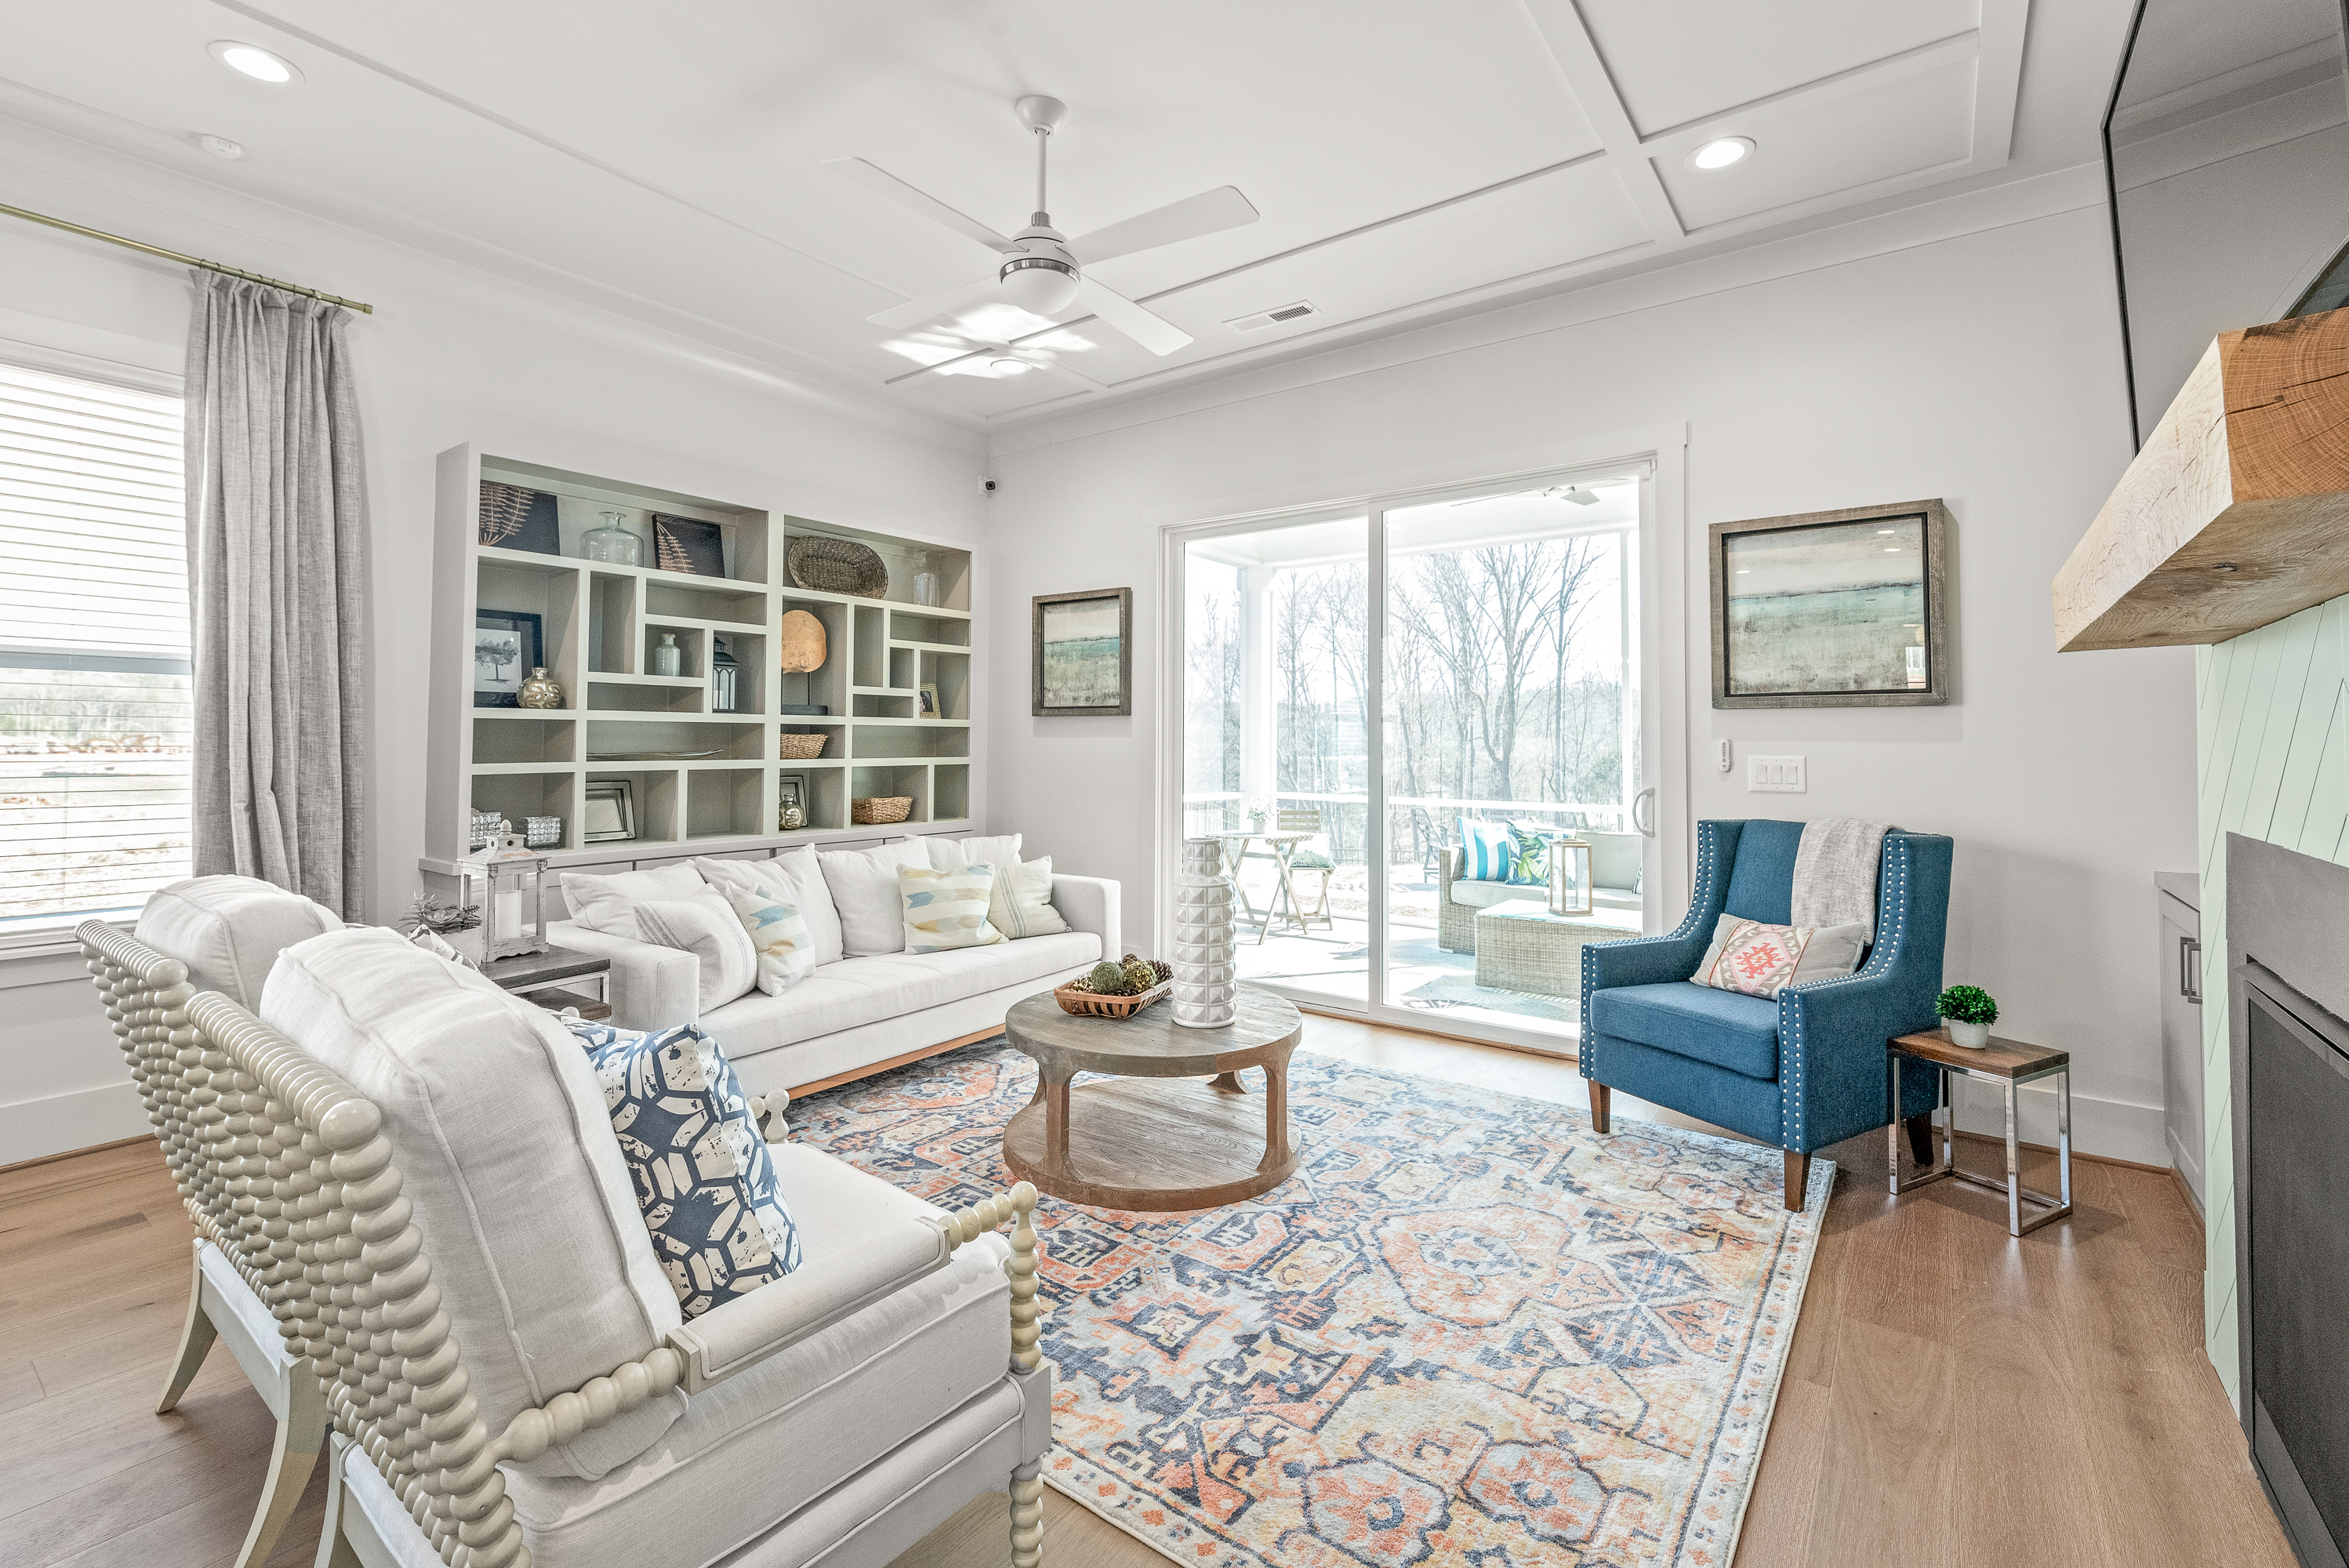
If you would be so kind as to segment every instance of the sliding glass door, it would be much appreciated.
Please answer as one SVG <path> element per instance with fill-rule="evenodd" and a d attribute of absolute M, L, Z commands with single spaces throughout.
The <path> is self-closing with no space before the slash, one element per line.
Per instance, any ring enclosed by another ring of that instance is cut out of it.
<path fill-rule="evenodd" d="M 1216 836 L 1239 889 L 1240 976 L 1316 1006 L 1537 1047 L 1570 1048 L 1577 1024 L 1580 943 L 1643 929 L 1651 844 L 1635 815 L 1643 789 L 1638 619 L 1642 478 L 1626 471 L 1569 475 L 1371 505 L 1350 515 L 1322 513 L 1184 531 L 1170 563 L 1179 570 L 1180 836 Z M 1553 901 L 1551 859 L 1576 882 Z"/>

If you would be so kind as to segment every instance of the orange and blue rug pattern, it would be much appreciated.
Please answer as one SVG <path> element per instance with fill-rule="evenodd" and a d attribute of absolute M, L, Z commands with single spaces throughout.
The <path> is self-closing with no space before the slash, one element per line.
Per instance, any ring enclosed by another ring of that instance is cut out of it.
<path fill-rule="evenodd" d="M 1041 1202 L 1045 1348 L 1056 1368 L 1055 1442 L 1044 1475 L 1054 1487 L 1181 1563 L 1206 1568 L 1727 1566 L 1766 1432 L 1833 1171 L 1816 1160 L 1805 1212 L 1784 1212 L 1779 1150 L 1625 1120 L 1601 1138 L 1578 1109 L 1373 1069 L 1300 1051 L 1290 1078 L 1298 1174 L 1263 1197 L 1212 1211 L 1150 1215 Z M 792 1135 L 948 1208 L 1002 1190 L 1001 1129 L 1034 1093 L 1033 1063 L 993 1041 L 810 1098 L 791 1107 Z"/>

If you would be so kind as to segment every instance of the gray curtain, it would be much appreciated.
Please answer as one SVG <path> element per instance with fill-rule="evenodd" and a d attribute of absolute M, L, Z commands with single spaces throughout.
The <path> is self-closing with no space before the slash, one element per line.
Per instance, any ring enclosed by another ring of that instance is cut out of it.
<path fill-rule="evenodd" d="M 302 893 L 352 921 L 367 918 L 364 682 L 367 544 L 360 433 L 342 308 L 239 279 L 198 271 L 186 366 L 187 511 L 194 676 L 193 865 L 197 874 L 241 872 Z"/>

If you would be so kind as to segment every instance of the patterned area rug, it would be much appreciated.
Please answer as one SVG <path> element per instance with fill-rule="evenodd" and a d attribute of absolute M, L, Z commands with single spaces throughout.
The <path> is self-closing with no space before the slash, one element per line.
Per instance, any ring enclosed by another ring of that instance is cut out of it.
<path fill-rule="evenodd" d="M 1180 1563 L 1208 1568 L 1332 1568 L 1413 1563 L 1443 1568 L 1729 1563 L 1791 1339 L 1833 1169 L 1816 1160 L 1805 1213 L 1783 1213 L 1780 1151 L 1636 1122 L 1602 1140 L 1572 1108 L 1367 1068 L 1300 1050 L 1290 1071 L 1299 1173 L 1272 1193 L 1220 1210 L 1155 1215 L 1085 1209 L 1048 1198 L 1040 1204 L 1047 1349 L 1058 1372 L 1050 1484 Z M 999 1040 L 808 1098 L 789 1110 L 793 1134 L 944 1206 L 968 1203 L 1009 1183 L 999 1158 L 1001 1127 L 1034 1093 L 1034 1065 Z"/>

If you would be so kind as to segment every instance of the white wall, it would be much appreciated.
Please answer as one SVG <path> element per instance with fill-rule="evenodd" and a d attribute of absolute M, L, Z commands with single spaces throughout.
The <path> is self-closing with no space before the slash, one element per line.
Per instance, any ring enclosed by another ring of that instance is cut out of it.
<path fill-rule="evenodd" d="M 1130 584 L 1136 589 L 1135 713 L 1129 720 L 1030 717 L 1020 659 L 993 663 L 992 817 L 1062 865 L 1124 881 L 1126 929 L 1147 941 L 1156 910 L 1151 826 L 1158 669 L 1154 583 L 1161 525 L 1376 490 L 1404 471 L 1516 472 L 1524 452 L 1607 432 L 1686 423 L 1686 624 L 1705 626 L 1704 529 L 1716 521 L 1940 496 L 1955 515 L 1957 700 L 1942 708 L 1714 712 L 1702 629 L 1686 653 L 1687 777 L 1658 780 L 1700 817 L 1867 815 L 1955 836 L 1958 850 L 1945 973 L 1998 995 L 2003 1032 L 2073 1050 L 2082 1148 L 2164 1163 L 2150 877 L 2194 866 L 2192 657 L 2187 649 L 2060 656 L 2054 652 L 2048 583 L 2130 457 L 2107 229 L 2089 170 L 2058 180 L 1873 226 L 1411 335 L 1351 359 L 1267 374 L 1167 401 L 1163 418 L 1110 410 L 1003 442 L 995 459 L 993 615 L 1006 632 L 1020 624 L 1032 593 Z M 1809 757 L 1808 795 L 1754 797 L 1713 768 L 1719 738 Z"/>
<path fill-rule="evenodd" d="M 985 529 L 978 438 L 939 423 L 876 410 L 745 366 L 733 356 L 272 206 L 0 120 L 0 160 L 14 203 L 370 302 L 378 310 L 349 327 L 359 382 L 372 509 L 373 645 L 370 803 L 376 919 L 389 920 L 415 895 L 423 839 L 426 655 L 435 454 L 467 439 L 502 455 L 718 500 L 978 548 Z M 0 978 L 0 1164 L 146 1130 L 78 959 L 19 964 Z M 0 354 L 26 343 L 177 371 L 181 365 L 190 291 L 183 268 L 0 218 Z M 983 789 L 984 736 L 978 737 L 974 788 Z"/>

